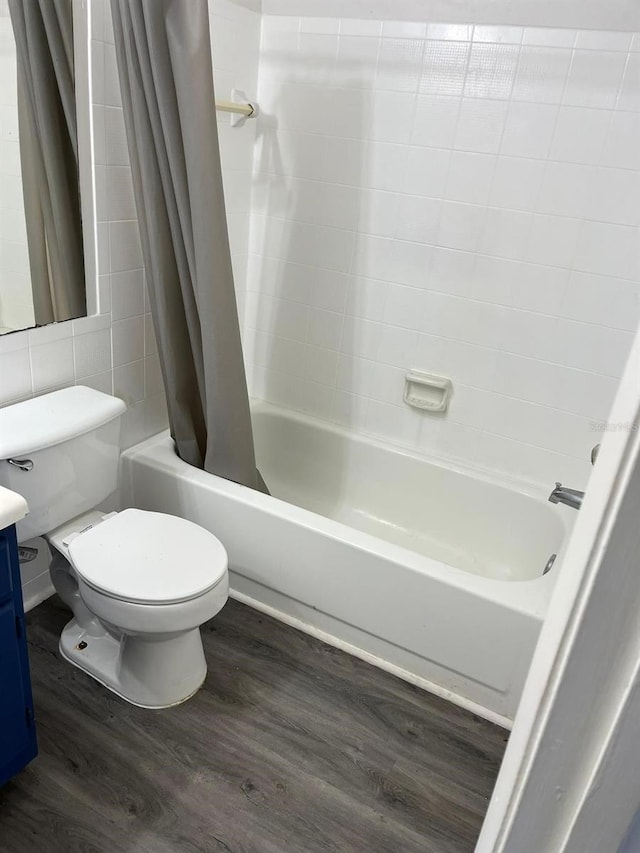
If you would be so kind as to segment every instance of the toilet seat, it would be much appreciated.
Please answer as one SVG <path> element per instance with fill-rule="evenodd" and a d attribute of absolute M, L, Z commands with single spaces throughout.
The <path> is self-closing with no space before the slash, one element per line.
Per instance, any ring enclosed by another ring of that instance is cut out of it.
<path fill-rule="evenodd" d="M 134 509 L 126 509 L 85 531 L 70 541 L 68 548 L 70 561 L 79 577 L 85 584 L 97 592 L 118 600 L 143 605 L 165 605 L 188 601 L 203 595 L 216 586 L 227 574 L 227 557 L 225 549 L 216 537 L 198 525 L 176 516 Z"/>

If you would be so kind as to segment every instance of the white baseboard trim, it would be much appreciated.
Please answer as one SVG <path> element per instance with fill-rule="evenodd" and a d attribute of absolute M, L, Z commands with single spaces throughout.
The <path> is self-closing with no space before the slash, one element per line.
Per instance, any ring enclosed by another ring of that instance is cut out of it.
<path fill-rule="evenodd" d="M 23 585 L 22 591 L 23 595 L 24 611 L 27 612 L 32 609 L 55 593 L 54 587 L 51 583 L 48 572 Z"/>
<path fill-rule="evenodd" d="M 336 636 L 314 626 L 283 611 L 266 604 L 246 594 L 231 588 L 229 592 L 230 597 L 282 622 L 362 660 L 399 678 L 508 730 L 512 728 L 512 720 L 460 695 L 412 673 Z"/>

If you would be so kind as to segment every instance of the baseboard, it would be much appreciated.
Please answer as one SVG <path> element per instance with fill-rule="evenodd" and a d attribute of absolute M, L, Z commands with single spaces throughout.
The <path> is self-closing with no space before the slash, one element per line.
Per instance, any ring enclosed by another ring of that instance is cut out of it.
<path fill-rule="evenodd" d="M 26 613 L 48 598 L 55 593 L 55 592 L 48 573 L 46 573 L 35 578 L 35 579 L 24 584 L 22 588 L 24 608 Z"/>
<path fill-rule="evenodd" d="M 313 625 L 235 589 L 230 588 L 229 593 L 230 597 L 324 642 L 338 648 L 428 692 L 454 704 L 503 728 L 510 730 L 513 724 L 512 720 L 460 695 L 396 665 L 358 646 L 344 640 Z"/>

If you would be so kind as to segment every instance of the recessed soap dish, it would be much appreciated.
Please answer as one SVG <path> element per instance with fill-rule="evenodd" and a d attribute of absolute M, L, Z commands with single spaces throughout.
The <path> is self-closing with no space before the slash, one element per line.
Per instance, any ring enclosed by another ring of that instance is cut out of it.
<path fill-rule="evenodd" d="M 452 382 L 447 378 L 434 375 L 420 371 L 412 370 L 405 376 L 404 402 L 413 407 L 432 412 L 443 412 L 447 410 L 448 405 L 452 390 Z"/>

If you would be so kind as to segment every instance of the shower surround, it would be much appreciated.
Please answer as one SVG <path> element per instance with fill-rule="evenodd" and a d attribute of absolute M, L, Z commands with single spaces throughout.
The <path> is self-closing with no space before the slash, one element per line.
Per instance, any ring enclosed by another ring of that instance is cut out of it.
<path fill-rule="evenodd" d="M 638 226 L 640 222 L 640 38 L 631 32 L 346 18 L 263 15 L 258 95 L 261 110 L 254 166 L 245 320 L 245 352 L 253 396 L 412 450 L 551 485 L 557 478 L 583 488 L 589 475 L 589 452 L 600 436 L 639 316 Z M 410 368 L 451 377 L 454 395 L 446 416 L 417 412 L 402 403 L 403 378 Z"/>
<path fill-rule="evenodd" d="M 638 318 L 637 204 L 640 161 L 639 38 L 632 33 L 384 19 L 262 15 L 257 83 L 260 118 L 222 137 L 222 161 L 231 232 L 247 251 L 247 271 L 237 276 L 258 463 L 274 496 L 263 495 L 189 467 L 178 459 L 166 434 L 125 452 L 122 481 L 124 502 L 188 517 L 218 534 L 229 552 L 232 594 L 508 726 L 515 710 L 561 561 L 573 512 L 545 501 L 556 478 L 582 489 L 589 477 L 589 455 L 605 422 Z M 402 403 L 404 374 L 413 368 L 453 379 L 453 398 L 446 414 L 418 412 Z M 211 31 L 219 94 L 236 81 L 217 69 L 250 52 L 251 32 L 225 25 Z M 244 133 L 256 129 L 251 173 Z M 213 6 L 233 18 L 228 0 Z M 549 574 L 543 574 L 552 554 L 559 554 Z"/>
<path fill-rule="evenodd" d="M 639 316 L 638 240 L 640 173 L 640 40 L 636 33 L 365 18 L 298 17 L 267 13 L 262 20 L 253 175 L 238 175 L 227 186 L 250 188 L 246 281 L 239 281 L 245 356 L 253 398 L 257 460 L 273 496 L 259 494 L 184 465 L 166 435 L 153 438 L 124 454 L 123 495 L 137 506 L 184 515 L 219 534 L 230 554 L 231 594 L 504 724 L 513 718 L 573 520 L 571 511 L 545 502 L 556 478 L 582 489 L 588 480 L 590 451 L 603 429 Z M 405 373 L 417 369 L 453 380 L 452 404 L 444 415 L 416 411 L 402 402 Z M 242 33 L 233 42 L 218 35 L 219 50 L 230 56 L 241 49 Z M 232 144 L 222 152 L 223 165 L 237 161 Z"/>

